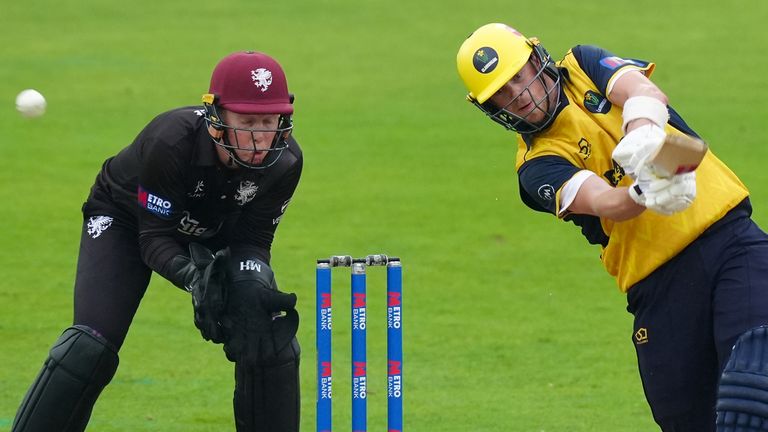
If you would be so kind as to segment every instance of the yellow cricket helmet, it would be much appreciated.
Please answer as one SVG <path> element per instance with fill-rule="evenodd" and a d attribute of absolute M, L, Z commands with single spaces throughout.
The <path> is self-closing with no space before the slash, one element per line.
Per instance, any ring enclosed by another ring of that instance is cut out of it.
<path fill-rule="evenodd" d="M 520 133 L 533 133 L 543 130 L 551 124 L 560 106 L 560 73 L 549 55 L 536 38 L 527 38 L 516 30 L 504 24 L 493 23 L 482 26 L 470 35 L 462 44 L 457 55 L 457 66 L 458 72 L 468 91 L 467 99 L 494 121 L 508 129 Z M 524 90 L 533 98 L 531 91 L 533 84 L 544 91 L 533 101 L 534 107 L 530 112 L 523 114 L 516 114 L 508 109 L 513 102 L 498 108 L 489 99 L 529 63 L 533 65 L 535 74 Z M 543 119 L 534 121 L 534 112 Z"/>
<path fill-rule="evenodd" d="M 469 91 L 468 98 L 475 100 L 481 104 L 485 102 L 508 81 L 524 67 L 533 52 L 533 42 L 528 39 L 516 30 L 504 24 L 498 23 L 493 23 L 482 26 L 471 34 L 461 46 L 457 55 L 457 63 L 458 73 Z"/>

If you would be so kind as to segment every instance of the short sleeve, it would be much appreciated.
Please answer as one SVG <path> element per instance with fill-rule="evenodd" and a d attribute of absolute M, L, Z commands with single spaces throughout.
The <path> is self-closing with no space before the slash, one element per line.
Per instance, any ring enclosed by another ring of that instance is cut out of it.
<path fill-rule="evenodd" d="M 558 192 L 567 181 L 573 177 L 581 168 L 575 166 L 565 159 L 558 156 L 542 156 L 528 161 L 522 165 L 518 171 L 521 198 L 526 205 L 535 210 L 550 213 L 556 216 L 558 209 L 557 198 Z"/>

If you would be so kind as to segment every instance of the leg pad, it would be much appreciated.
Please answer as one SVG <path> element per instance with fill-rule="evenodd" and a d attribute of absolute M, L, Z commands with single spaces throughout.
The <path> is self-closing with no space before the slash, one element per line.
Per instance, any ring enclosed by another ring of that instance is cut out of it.
<path fill-rule="evenodd" d="M 97 332 L 87 326 L 77 325 L 65 330 L 50 350 L 49 356 L 37 377 L 25 396 L 18 411 L 11 432 L 35 432 L 54 431 L 79 432 L 84 430 L 90 417 L 93 406 L 100 393 L 113 377 L 118 365 L 118 357 L 116 349 Z"/>
<path fill-rule="evenodd" d="M 235 368 L 234 414 L 237 432 L 298 432 L 300 417 L 299 362 L 300 352 L 298 342 L 294 340 L 279 352 L 277 358 L 255 364 L 250 364 L 244 361 L 236 362 Z"/>
<path fill-rule="evenodd" d="M 717 409 L 717 432 L 749 432 L 768 431 L 768 326 L 762 326 L 751 329 L 740 336 L 733 349 L 722 375 L 718 390 Z"/>

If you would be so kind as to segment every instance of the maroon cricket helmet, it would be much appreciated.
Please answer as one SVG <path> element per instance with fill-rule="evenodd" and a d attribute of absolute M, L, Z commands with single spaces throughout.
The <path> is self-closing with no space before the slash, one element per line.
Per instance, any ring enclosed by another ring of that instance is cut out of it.
<path fill-rule="evenodd" d="M 223 58 L 217 65 L 212 74 L 209 90 L 216 98 L 215 104 L 226 110 L 242 114 L 284 114 L 289 115 L 293 113 L 293 107 L 288 90 L 286 76 L 280 64 L 273 58 L 263 53 L 252 51 L 242 51 L 233 53 Z"/>

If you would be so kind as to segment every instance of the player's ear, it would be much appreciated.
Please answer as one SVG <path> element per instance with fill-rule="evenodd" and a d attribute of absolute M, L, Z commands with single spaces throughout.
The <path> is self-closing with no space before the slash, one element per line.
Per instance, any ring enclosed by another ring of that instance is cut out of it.
<path fill-rule="evenodd" d="M 292 130 L 292 115 L 291 114 L 287 115 L 281 115 L 280 120 L 278 127 L 280 129 L 287 129 L 282 134 L 282 139 L 287 140 L 291 136 Z M 295 99 L 295 95 L 293 93 L 289 93 L 289 103 L 293 104 Z"/>
<path fill-rule="evenodd" d="M 292 115 L 281 115 L 278 127 L 278 129 L 287 129 L 282 132 L 282 140 L 286 140 L 291 137 L 292 127 Z"/>

